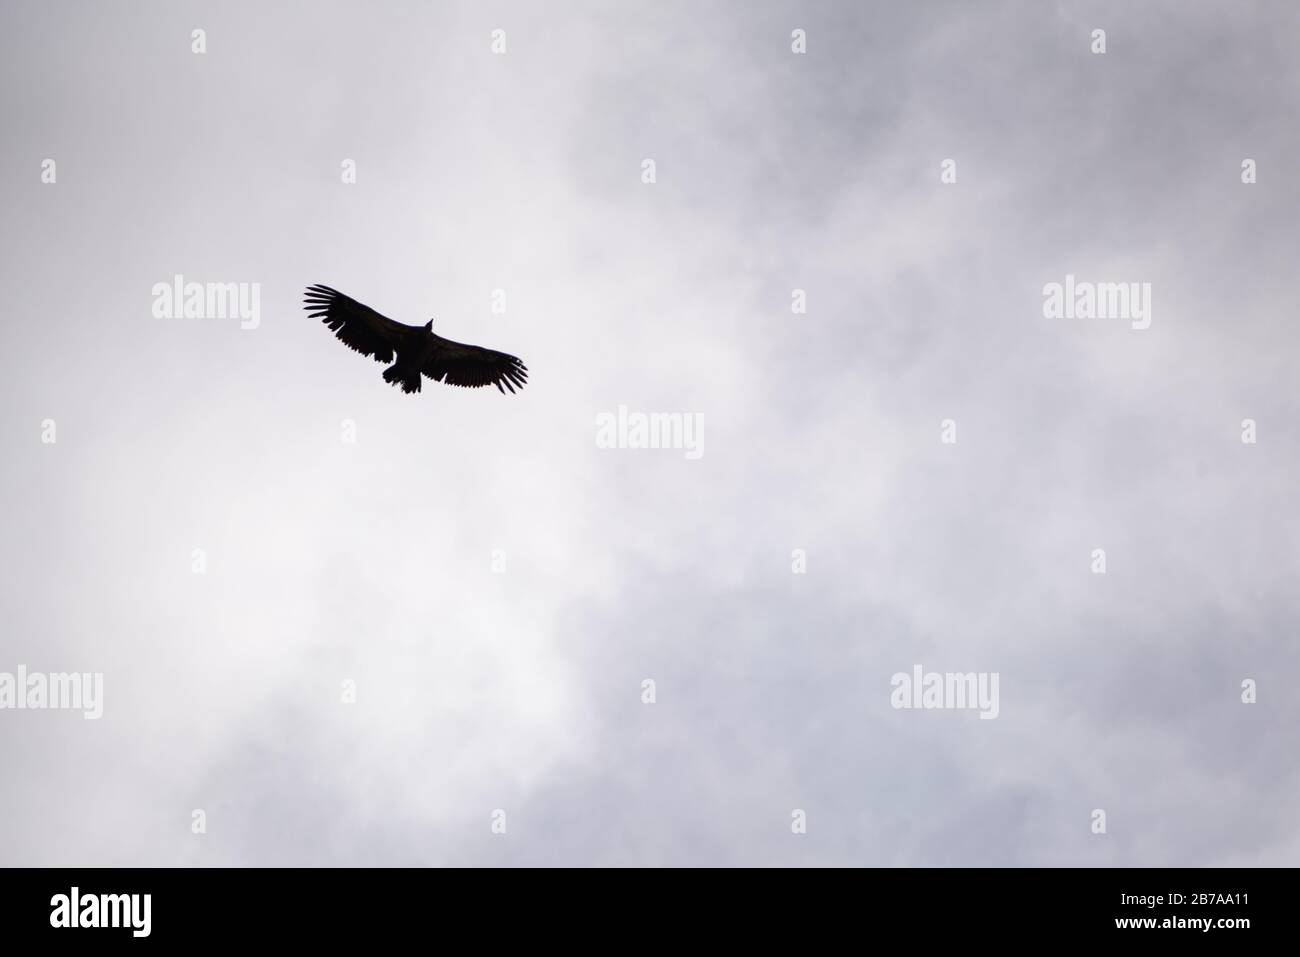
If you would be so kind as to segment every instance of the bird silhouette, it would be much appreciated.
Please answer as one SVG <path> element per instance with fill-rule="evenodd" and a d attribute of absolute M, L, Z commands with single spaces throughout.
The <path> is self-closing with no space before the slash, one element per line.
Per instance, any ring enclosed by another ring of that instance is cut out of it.
<path fill-rule="evenodd" d="M 393 364 L 382 373 L 384 381 L 401 387 L 404 393 L 420 393 L 422 376 L 451 385 L 472 388 L 495 385 L 502 393 L 522 388 L 527 379 L 527 369 L 520 359 L 512 355 L 447 339 L 432 333 L 432 319 L 423 326 L 411 326 L 389 319 L 371 308 L 332 288 L 318 284 L 307 287 L 304 300 L 306 310 L 312 318 L 321 318 L 339 340 L 352 349 L 379 362 Z"/>

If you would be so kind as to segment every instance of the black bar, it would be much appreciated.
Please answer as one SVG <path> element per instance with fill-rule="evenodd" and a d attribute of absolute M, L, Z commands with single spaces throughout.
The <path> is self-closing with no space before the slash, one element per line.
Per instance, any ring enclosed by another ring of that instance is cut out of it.
<path fill-rule="evenodd" d="M 687 932 L 711 939 L 797 945 L 836 934 L 869 935 L 883 942 L 895 934 L 926 945 L 942 942 L 1122 941 L 1126 937 L 1139 944 L 1214 942 L 1215 947 L 1288 934 L 1283 912 L 1297 883 L 1295 870 L 1100 869 L 622 870 L 276 869 L 14 869 L 1 871 L 0 920 L 7 941 L 76 942 L 251 943 L 392 944 L 424 933 L 451 947 L 455 931 L 529 943 L 591 938 L 681 942 Z M 71 923 L 72 888 L 77 888 L 78 921 L 117 918 L 118 927 L 51 926 Z M 147 937 L 143 904 L 148 894 Z"/>

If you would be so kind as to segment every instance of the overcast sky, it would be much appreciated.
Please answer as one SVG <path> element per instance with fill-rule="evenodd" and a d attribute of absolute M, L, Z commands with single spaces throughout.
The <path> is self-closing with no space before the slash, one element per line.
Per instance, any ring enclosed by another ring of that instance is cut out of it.
<path fill-rule="evenodd" d="M 1300 152 L 1300 7 L 1290 2 L 988 2 L 844 3 L 5 3 L 0 38 L 0 272 L 4 275 L 0 670 L 103 672 L 103 719 L 66 711 L 0 710 L 0 863 L 24 865 L 1300 865 L 1300 683 L 1295 280 Z M 321 281 L 400 320 L 522 356 L 531 380 L 518 396 L 436 386 L 403 396 L 301 310 L 302 288 Z M 999 716 L 891 708 L 891 676 L 913 669 L 999 674 Z M 705 454 L 596 447 L 596 416 L 620 407 L 702 415 Z M 154 316 L 152 286 L 174 278 L 260 284 L 260 324 Z M 1078 280 L 1151 283 L 1151 320 L 1044 318 L 1044 284 Z"/>

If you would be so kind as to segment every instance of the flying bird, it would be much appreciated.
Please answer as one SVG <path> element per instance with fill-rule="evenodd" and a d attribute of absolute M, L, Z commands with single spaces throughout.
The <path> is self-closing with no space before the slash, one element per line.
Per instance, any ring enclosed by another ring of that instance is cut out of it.
<path fill-rule="evenodd" d="M 321 318 L 339 340 L 352 349 L 379 362 L 393 364 L 383 372 L 383 379 L 390 384 L 399 385 L 404 393 L 420 393 L 422 375 L 438 382 L 469 388 L 495 385 L 502 393 L 522 388 L 527 379 L 527 369 L 520 359 L 512 355 L 447 339 L 432 333 L 432 319 L 422 327 L 403 324 L 390 319 L 359 302 L 327 286 L 317 284 L 308 287 L 303 301 L 311 318 Z"/>

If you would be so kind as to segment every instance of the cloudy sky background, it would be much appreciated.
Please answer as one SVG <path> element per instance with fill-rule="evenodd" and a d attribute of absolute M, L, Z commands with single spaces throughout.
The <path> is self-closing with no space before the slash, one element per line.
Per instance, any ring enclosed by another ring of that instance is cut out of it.
<path fill-rule="evenodd" d="M 19 865 L 1295 865 L 1300 862 L 1296 467 L 1300 449 L 1294 368 L 1300 9 L 1290 2 L 625 4 L 5 3 L 0 37 L 0 270 L 4 278 L 0 671 L 103 671 L 105 715 L 0 711 L 0 863 Z M 518 396 L 436 387 L 404 397 L 300 309 L 304 285 L 331 284 L 397 319 L 521 355 L 532 375 Z M 890 675 L 912 669 L 999 672 L 1001 716 L 892 710 Z M 1153 325 L 1043 318 L 1041 288 L 1065 277 L 1153 284 Z M 703 414 L 705 455 L 596 448 L 595 415 L 618 407 Z M 151 287 L 179 272 L 196 281 L 261 282 L 261 323 L 153 318 Z M 791 289 L 807 289 L 808 315 L 790 314 Z M 1108 575 L 1090 574 L 1091 549 L 1106 549 Z M 1259 681 L 1259 703 L 1241 704 L 1242 679 Z M 957 420 L 957 445 L 939 443 L 942 419 Z M 1258 161 L 1259 183 L 1239 182 L 1244 157 Z M 508 313 L 490 314 L 492 289 L 507 289 Z M 808 54 L 790 53 L 792 29 L 807 30 Z M 1107 810 L 1108 834 L 1090 833 L 1092 809 Z M 207 549 L 208 574 L 191 574 L 193 548 Z M 808 574 L 791 574 L 793 548 L 807 549 Z M 1107 55 L 1088 52 L 1096 27 L 1107 30 Z M 957 185 L 938 182 L 947 157 L 958 161 Z M 57 184 L 40 183 L 42 159 L 57 160 Z M 793 808 L 807 811 L 808 834 L 791 834 Z M 1258 444 L 1239 441 L 1246 417 L 1258 421 Z M 57 420 L 57 445 L 39 442 L 45 418 Z M 657 704 L 641 704 L 642 679 L 657 681 Z M 208 53 L 190 53 L 190 30 L 202 27 Z M 658 183 L 639 181 L 645 157 L 657 160 Z M 357 161 L 357 184 L 339 182 L 344 158 Z M 495 808 L 507 810 L 508 834 L 490 833 Z"/>

